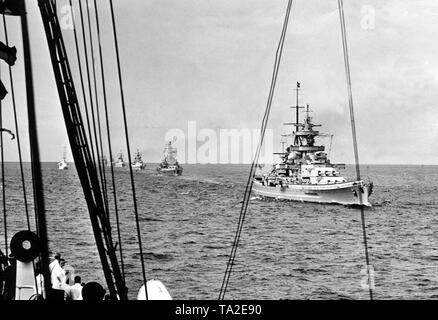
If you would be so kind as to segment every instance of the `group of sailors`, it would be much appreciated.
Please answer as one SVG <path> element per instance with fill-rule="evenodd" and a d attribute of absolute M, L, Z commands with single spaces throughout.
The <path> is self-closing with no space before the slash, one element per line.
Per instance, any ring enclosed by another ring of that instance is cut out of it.
<path fill-rule="evenodd" d="M 64 297 L 64 300 L 83 300 L 82 295 L 82 289 L 84 285 L 80 276 L 74 276 L 73 283 L 71 283 L 70 271 L 65 268 L 66 261 L 61 258 L 61 254 L 55 253 L 53 261 L 49 265 L 49 270 L 50 272 L 52 289 L 56 291 L 59 295 Z M 37 267 L 36 283 L 37 285 L 37 294 L 41 295 L 45 298 L 44 287 L 44 279 L 42 274 L 40 268 Z"/>
<path fill-rule="evenodd" d="M 85 285 L 80 276 L 71 274 L 68 267 L 64 259 L 61 258 L 61 254 L 56 253 L 53 260 L 49 266 L 51 286 L 52 290 L 51 294 L 55 295 L 57 300 L 88 300 L 83 298 L 83 289 Z M 0 249 L 0 300 L 15 300 L 16 280 L 16 262 L 14 258 L 5 256 Z M 35 278 L 36 292 L 35 299 L 42 298 L 46 298 L 44 279 L 39 262 L 35 262 Z"/>

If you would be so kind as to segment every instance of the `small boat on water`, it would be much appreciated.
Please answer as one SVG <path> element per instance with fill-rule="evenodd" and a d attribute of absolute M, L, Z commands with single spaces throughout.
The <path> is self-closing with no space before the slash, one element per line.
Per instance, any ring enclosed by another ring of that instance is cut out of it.
<path fill-rule="evenodd" d="M 58 169 L 61 170 L 68 170 L 68 164 L 66 160 L 66 152 L 64 148 L 63 159 L 56 165 L 58 165 Z"/>
<path fill-rule="evenodd" d="M 123 154 L 121 153 L 119 153 L 118 158 L 116 162 L 114 162 L 114 167 L 121 168 L 125 167 L 126 165 L 126 164 L 123 158 Z"/>
<path fill-rule="evenodd" d="M 166 145 L 164 151 L 163 150 L 164 157 L 162 161 L 159 165 L 157 169 L 158 174 L 161 175 L 179 176 L 182 175 L 183 169 L 179 164 L 177 160 L 176 161 L 177 149 L 173 147 L 172 148 L 172 143 L 170 140 Z"/>
<path fill-rule="evenodd" d="M 324 136 L 313 128 L 322 126 L 313 124 L 308 104 L 304 123 L 299 123 L 298 109 L 303 107 L 298 106 L 298 92 L 300 87 L 298 82 L 297 87 L 297 101 L 296 112 L 296 122 L 284 124 L 295 126 L 295 131 L 286 136 L 292 137 L 294 142 L 284 151 L 280 153 L 281 161 L 273 166 L 271 171 L 263 174 L 259 173 L 255 175 L 253 190 L 256 196 L 275 199 L 322 203 L 333 203 L 345 205 L 356 205 L 371 206 L 368 199 L 372 192 L 373 183 L 361 181 L 349 181 L 340 174 L 339 169 L 344 169 L 345 165 L 332 164 L 329 159 L 324 146 L 315 145 L 315 137 Z"/>
<path fill-rule="evenodd" d="M 137 151 L 134 159 L 134 160 L 132 164 L 132 168 L 137 171 L 143 170 L 146 166 L 146 163 L 142 160 L 142 156 L 138 149 Z"/>

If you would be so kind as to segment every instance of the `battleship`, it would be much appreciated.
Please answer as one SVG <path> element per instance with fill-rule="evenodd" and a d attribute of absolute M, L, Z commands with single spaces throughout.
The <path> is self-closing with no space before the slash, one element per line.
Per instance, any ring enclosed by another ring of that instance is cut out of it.
<path fill-rule="evenodd" d="M 275 164 L 270 172 L 264 173 L 257 173 L 254 178 L 253 192 L 257 196 L 263 198 L 272 198 L 280 200 L 288 200 L 305 202 L 328 203 L 347 205 L 371 206 L 368 198 L 372 194 L 373 182 L 355 181 L 347 181 L 338 170 L 344 169 L 345 165 L 332 164 L 323 145 L 315 145 L 315 138 L 328 135 L 322 134 L 313 128 L 322 126 L 313 123 L 310 114 L 310 108 L 308 104 L 305 111 L 306 114 L 303 123 L 299 123 L 299 111 L 300 107 L 298 103 L 300 84 L 297 82 L 297 105 L 291 108 L 296 109 L 296 121 L 292 123 L 285 123 L 285 125 L 291 125 L 296 128 L 291 134 L 285 135 L 293 138 L 293 143 L 282 152 L 277 154 L 281 159 L 280 163 Z"/>
<path fill-rule="evenodd" d="M 132 164 L 132 168 L 137 171 L 143 170 L 146 166 L 145 162 L 142 160 L 142 156 L 138 149 L 137 152 L 135 154 L 134 160 Z"/>
<path fill-rule="evenodd" d="M 165 175 L 178 176 L 182 175 L 183 169 L 179 164 L 177 160 L 176 159 L 177 149 L 173 147 L 172 148 L 172 143 L 170 140 L 166 145 L 166 146 L 163 152 L 164 156 L 163 160 L 162 161 L 159 165 L 157 169 L 158 174 L 161 175 Z"/>

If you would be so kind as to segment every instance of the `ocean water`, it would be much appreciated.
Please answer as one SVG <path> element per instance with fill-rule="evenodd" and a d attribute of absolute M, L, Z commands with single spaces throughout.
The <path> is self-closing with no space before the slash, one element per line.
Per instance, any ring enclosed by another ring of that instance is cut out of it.
<path fill-rule="evenodd" d="M 365 260 L 359 209 L 335 205 L 326 205 L 253 199 L 250 204 L 235 264 L 226 295 L 226 299 L 369 299 L 368 290 L 362 286 Z M 182 177 L 155 177 L 155 165 L 148 164 L 147 170 L 135 173 L 136 188 L 147 277 L 162 280 L 174 299 L 217 299 L 235 232 L 249 167 L 245 165 L 185 165 Z M 366 215 L 370 260 L 374 270 L 375 299 L 438 299 L 438 166 L 383 166 L 371 165 L 362 167 L 362 173 L 374 182 L 374 192 L 370 199 L 374 207 L 365 210 Z M 84 281 L 104 281 L 82 190 L 75 170 L 59 171 L 54 163 L 43 163 L 44 188 L 51 252 L 60 252 L 67 262 Z M 134 299 L 142 283 L 141 267 L 128 169 L 116 169 L 116 180 L 121 226 L 124 267 L 130 297 Z M 7 162 L 5 175 L 8 239 L 17 231 L 26 229 L 24 205 L 18 164 Z M 31 195 L 30 169 L 27 163 L 25 171 L 28 194 Z M 4 251 L 3 213 L 0 219 L 0 247 Z M 354 168 L 348 165 L 344 174 L 348 177 L 354 177 Z M 32 199 L 29 199 L 32 218 L 33 223 Z M 116 241 L 115 223 L 112 235 Z"/>

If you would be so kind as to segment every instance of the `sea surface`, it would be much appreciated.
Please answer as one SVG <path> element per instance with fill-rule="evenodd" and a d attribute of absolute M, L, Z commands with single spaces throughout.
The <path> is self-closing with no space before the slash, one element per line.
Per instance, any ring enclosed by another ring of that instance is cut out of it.
<path fill-rule="evenodd" d="M 343 206 L 259 200 L 253 197 L 249 207 L 235 264 L 226 295 L 226 299 L 368 299 L 369 295 L 364 283 L 365 258 L 360 214 L 360 210 Z M 155 175 L 155 165 L 149 163 L 145 171 L 135 172 L 135 182 L 147 279 L 161 279 L 174 299 L 217 299 L 237 225 L 244 187 L 248 176 L 249 165 L 185 165 L 182 177 L 159 177 Z M 374 298 L 379 299 L 438 299 L 438 166 L 387 166 L 371 165 L 362 167 L 362 174 L 374 181 L 374 191 L 370 199 L 374 207 L 365 210 L 367 227 L 370 261 L 374 271 Z M 43 163 L 45 201 L 51 252 L 60 252 L 67 263 L 84 282 L 97 281 L 105 285 L 83 194 L 74 166 L 67 171 L 59 171 L 55 163 Z M 121 227 L 124 268 L 130 297 L 134 299 L 142 283 L 141 265 L 128 168 L 115 169 L 116 188 Z M 15 163 L 5 163 L 5 182 L 7 227 L 8 240 L 16 231 L 27 229 L 19 166 Z M 31 221 L 34 229 L 32 191 L 29 164 L 26 164 L 25 171 Z M 117 241 L 112 191 L 109 187 L 109 201 L 112 209 L 113 237 Z M 3 203 L 0 218 L 0 247 L 4 251 Z M 345 176 L 354 178 L 354 166 L 347 166 Z M 110 171 L 107 167 L 106 176 L 110 179 Z"/>

